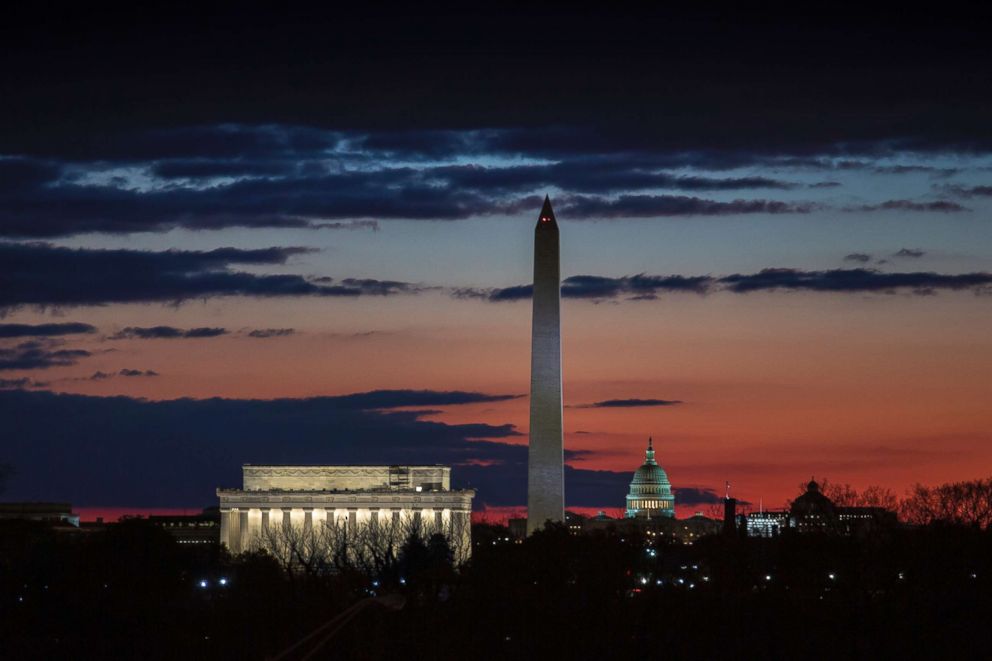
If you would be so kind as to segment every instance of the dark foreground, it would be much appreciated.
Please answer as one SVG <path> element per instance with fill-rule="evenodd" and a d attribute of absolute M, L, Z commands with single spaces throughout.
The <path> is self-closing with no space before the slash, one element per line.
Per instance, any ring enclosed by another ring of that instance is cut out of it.
<path fill-rule="evenodd" d="M 443 547 L 410 544 L 398 565 L 377 578 L 349 572 L 330 575 L 286 575 L 272 559 L 261 554 L 231 558 L 217 549 L 183 549 L 161 530 L 133 520 L 99 533 L 63 538 L 40 526 L 19 523 L 2 526 L 0 541 L 0 659 L 270 659 L 326 623 L 319 634 L 284 658 L 301 659 L 318 644 L 315 659 L 685 659 L 992 658 L 992 532 L 950 527 L 895 531 L 860 540 L 799 536 L 757 541 L 712 536 L 690 546 L 668 546 L 620 535 L 569 536 L 564 529 L 547 530 L 522 544 L 507 542 L 505 528 L 476 526 L 474 560 L 458 574 L 451 569 Z"/>

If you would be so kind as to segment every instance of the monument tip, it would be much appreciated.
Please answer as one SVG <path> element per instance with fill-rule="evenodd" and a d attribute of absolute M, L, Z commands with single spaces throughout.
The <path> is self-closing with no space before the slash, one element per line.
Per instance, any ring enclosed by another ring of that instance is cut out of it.
<path fill-rule="evenodd" d="M 539 218 L 539 222 L 543 223 L 548 222 L 555 222 L 555 216 L 551 204 L 550 197 L 546 195 Z"/>

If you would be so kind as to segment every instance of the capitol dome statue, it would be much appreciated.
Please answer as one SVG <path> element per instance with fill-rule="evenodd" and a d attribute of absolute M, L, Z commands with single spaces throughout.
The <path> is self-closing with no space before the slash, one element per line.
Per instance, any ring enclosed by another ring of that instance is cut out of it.
<path fill-rule="evenodd" d="M 645 462 L 635 471 L 626 500 L 626 518 L 633 518 L 645 517 L 649 518 L 662 516 L 675 518 L 674 504 L 674 497 L 669 479 L 663 468 L 657 464 L 653 447 L 653 440 L 649 438 Z"/>

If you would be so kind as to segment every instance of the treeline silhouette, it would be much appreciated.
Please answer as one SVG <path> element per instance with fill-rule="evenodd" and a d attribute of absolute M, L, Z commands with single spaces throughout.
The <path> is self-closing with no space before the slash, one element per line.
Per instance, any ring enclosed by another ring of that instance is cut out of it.
<path fill-rule="evenodd" d="M 0 529 L 0 658 L 18 659 L 271 659 L 365 599 L 402 595 L 395 608 L 368 606 L 336 629 L 312 659 L 432 659 L 635 658 L 639 659 L 944 658 L 992 658 L 992 530 L 953 518 L 919 527 L 879 530 L 859 538 L 790 533 L 770 540 L 716 534 L 688 546 L 651 540 L 621 528 L 576 536 L 562 526 L 552 526 L 517 544 L 504 526 L 474 525 L 472 560 L 456 571 L 452 551 L 443 536 L 409 536 L 392 562 L 376 575 L 345 565 L 323 573 L 289 571 L 268 553 L 255 552 L 233 557 L 217 546 L 183 546 L 146 520 L 127 520 L 99 532 L 64 535 L 38 522 L 4 522 Z M 302 649 L 286 658 L 304 658 Z"/>
<path fill-rule="evenodd" d="M 992 526 L 992 478 L 945 483 L 934 487 L 915 483 L 901 499 L 890 489 L 875 485 L 867 487 L 860 492 L 848 484 L 835 483 L 825 479 L 819 480 L 820 491 L 836 505 L 843 507 L 878 507 L 897 512 L 902 521 L 916 525 L 927 525 L 935 523 L 947 523 L 985 528 Z M 799 494 L 806 492 L 806 482 L 799 485 Z"/>

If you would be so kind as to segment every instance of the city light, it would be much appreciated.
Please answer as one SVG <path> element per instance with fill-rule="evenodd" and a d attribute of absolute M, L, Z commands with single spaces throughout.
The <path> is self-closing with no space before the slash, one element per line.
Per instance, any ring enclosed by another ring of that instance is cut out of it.
<path fill-rule="evenodd" d="M 225 577 L 223 577 L 218 580 L 219 585 L 224 586 L 228 585 L 228 579 Z"/>
<path fill-rule="evenodd" d="M 199 587 L 204 589 L 208 587 L 209 587 L 209 582 L 205 579 L 201 579 L 198 583 Z"/>

